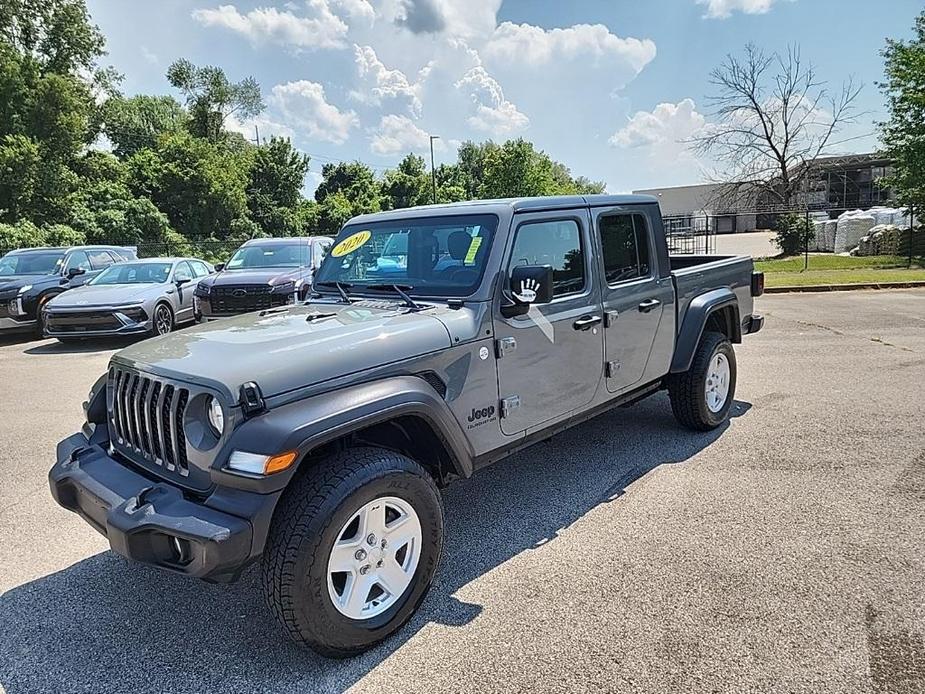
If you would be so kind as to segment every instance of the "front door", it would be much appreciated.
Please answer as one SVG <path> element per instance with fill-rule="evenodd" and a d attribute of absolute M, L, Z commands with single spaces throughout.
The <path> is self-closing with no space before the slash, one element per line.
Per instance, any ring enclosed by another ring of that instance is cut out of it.
<path fill-rule="evenodd" d="M 507 278 L 515 265 L 550 265 L 553 270 L 553 299 L 551 303 L 531 306 L 526 315 L 506 319 L 495 311 L 495 336 L 498 342 L 498 375 L 500 398 L 507 405 L 502 412 L 501 429 L 506 435 L 513 435 L 559 417 L 590 402 L 601 380 L 603 371 L 603 326 L 598 282 L 591 275 L 596 264 L 591 262 L 590 224 L 587 209 L 577 211 L 517 215 L 514 220 L 514 236 L 505 265 Z"/>
<path fill-rule="evenodd" d="M 655 255 L 651 230 L 643 214 L 624 211 L 595 211 L 595 227 L 599 236 L 604 279 L 602 291 L 602 301 L 605 318 L 605 344 L 607 389 L 615 393 L 628 389 L 642 381 L 659 325 L 666 307 L 671 308 L 673 300 L 673 288 L 670 277 L 660 278 L 654 262 Z"/>
<path fill-rule="evenodd" d="M 182 261 L 176 265 L 173 279 L 175 283 L 182 281 L 184 283 L 176 285 L 177 297 L 177 305 L 176 322 L 184 322 L 192 318 L 193 308 L 193 296 L 195 289 L 195 283 L 193 280 L 193 272 L 191 267 L 187 261 Z"/>

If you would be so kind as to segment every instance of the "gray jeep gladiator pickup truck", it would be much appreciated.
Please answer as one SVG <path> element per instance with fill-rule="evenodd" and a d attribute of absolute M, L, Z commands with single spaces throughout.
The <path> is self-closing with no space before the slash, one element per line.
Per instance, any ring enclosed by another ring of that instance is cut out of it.
<path fill-rule="evenodd" d="M 347 222 L 314 278 L 313 295 L 303 304 L 271 308 L 140 342 L 117 353 L 89 393 L 84 428 L 59 444 L 49 483 L 55 500 L 104 534 L 115 552 L 140 562 L 211 581 L 233 581 L 249 563 L 261 561 L 266 599 L 289 636 L 328 656 L 346 656 L 366 650 L 402 626 L 420 605 L 434 577 L 444 540 L 441 486 L 593 416 L 667 388 L 675 417 L 690 430 L 711 430 L 726 421 L 736 392 L 736 360 L 732 344 L 761 329 L 764 320 L 753 312 L 753 297 L 763 292 L 763 277 L 746 256 L 669 257 L 657 201 L 652 197 L 604 195 L 487 201 L 408 209 L 358 217 Z"/>

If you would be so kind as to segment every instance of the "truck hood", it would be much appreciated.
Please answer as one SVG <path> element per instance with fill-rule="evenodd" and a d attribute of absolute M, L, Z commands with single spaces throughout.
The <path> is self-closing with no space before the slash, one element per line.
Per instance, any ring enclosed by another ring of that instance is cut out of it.
<path fill-rule="evenodd" d="M 249 381 L 257 382 L 264 395 L 269 397 L 293 389 L 446 348 L 451 345 L 449 333 L 443 322 L 429 314 L 437 308 L 414 313 L 403 307 L 376 301 L 352 304 L 314 303 L 265 312 L 247 314 L 198 326 L 138 343 L 119 352 L 113 359 L 134 368 L 181 380 L 224 389 L 236 399 L 240 386 Z"/>
<path fill-rule="evenodd" d="M 103 285 L 94 285 L 79 287 L 61 294 L 52 299 L 49 303 L 49 308 L 79 308 L 97 306 L 114 306 L 141 302 L 150 295 L 153 289 L 161 288 L 165 285 L 154 283 L 144 283 L 142 284 Z"/>

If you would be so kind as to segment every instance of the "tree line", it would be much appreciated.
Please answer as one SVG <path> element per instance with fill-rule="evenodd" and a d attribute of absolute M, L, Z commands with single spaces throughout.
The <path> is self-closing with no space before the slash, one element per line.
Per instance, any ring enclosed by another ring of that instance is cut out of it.
<path fill-rule="evenodd" d="M 311 157 L 297 150 L 289 139 L 273 137 L 258 144 L 227 128 L 230 117 L 241 121 L 258 115 L 265 109 L 259 85 L 252 77 L 233 83 L 220 68 L 176 60 L 165 73 L 174 94 L 124 96 L 118 88 L 121 77 L 113 68 L 99 65 L 105 53 L 105 38 L 91 20 L 84 0 L 0 0 L 0 250 L 25 246 L 100 243 L 137 245 L 143 253 L 197 254 L 212 259 L 221 258 L 246 238 L 334 233 L 353 215 L 429 203 L 433 196 L 431 173 L 422 158 L 410 153 L 395 168 L 378 175 L 360 161 L 324 164 L 313 200 L 302 195 Z M 605 185 L 577 176 L 526 140 L 466 142 L 459 147 L 457 163 L 440 165 L 434 173 L 437 201 L 446 202 L 476 198 L 602 192 Z"/>

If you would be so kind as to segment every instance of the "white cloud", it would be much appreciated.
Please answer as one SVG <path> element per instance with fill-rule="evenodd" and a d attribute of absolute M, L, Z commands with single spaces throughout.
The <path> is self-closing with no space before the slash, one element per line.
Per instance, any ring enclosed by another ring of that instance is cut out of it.
<path fill-rule="evenodd" d="M 580 24 L 565 28 L 544 29 L 534 25 L 505 22 L 497 27 L 483 51 L 487 60 L 511 63 L 518 63 L 538 67 L 561 60 L 591 61 L 594 65 L 615 61 L 628 63 L 637 73 L 656 56 L 655 43 L 648 39 L 622 38 L 611 33 L 607 27 L 601 24 L 592 25 Z"/>
<path fill-rule="evenodd" d="M 676 104 L 670 103 L 659 103 L 652 112 L 639 111 L 632 116 L 624 127 L 616 131 L 609 140 L 612 145 L 622 148 L 629 149 L 652 147 L 675 149 L 675 144 L 684 149 L 687 145 L 679 144 L 704 128 L 706 121 L 705 117 L 697 111 L 693 99 L 687 98 Z"/>
<path fill-rule="evenodd" d="M 505 99 L 501 86 L 483 67 L 479 66 L 471 69 L 455 84 L 456 88 L 468 93 L 475 106 L 475 113 L 468 118 L 468 123 L 475 129 L 500 137 L 524 130 L 529 124 L 529 118 L 518 110 L 513 103 Z"/>
<path fill-rule="evenodd" d="M 323 85 L 305 80 L 300 80 L 274 86 L 269 101 L 270 105 L 278 111 L 284 121 L 292 125 L 295 132 L 305 131 L 309 138 L 342 145 L 348 138 L 351 130 L 360 123 L 355 111 L 342 111 L 326 101 Z"/>
<path fill-rule="evenodd" d="M 333 11 L 340 16 L 345 16 L 351 19 L 362 19 L 369 23 L 373 22 L 375 18 L 375 11 L 371 3 L 367 0 L 330 0 Z"/>
<path fill-rule="evenodd" d="M 412 115 L 420 116 L 422 107 L 420 96 L 421 82 L 412 83 L 401 70 L 387 68 L 378 57 L 372 46 L 354 46 L 356 63 L 361 82 L 360 88 L 352 91 L 351 96 L 360 101 L 379 105 L 386 100 L 398 100 L 404 102 Z M 425 78 L 429 71 L 426 67 L 420 78 Z"/>
<path fill-rule="evenodd" d="M 295 15 L 291 10 L 280 11 L 273 7 L 252 9 L 243 15 L 234 5 L 222 5 L 214 9 L 198 9 L 193 11 L 192 16 L 199 23 L 208 27 L 223 27 L 247 37 L 253 44 L 275 43 L 299 50 L 312 50 L 344 47 L 348 26 L 343 20 L 332 12 L 327 0 L 308 0 L 305 4 L 308 13 L 304 16 Z"/>
<path fill-rule="evenodd" d="M 776 0 L 697 0 L 697 4 L 702 5 L 707 5 L 706 18 L 725 19 L 731 16 L 733 12 L 738 11 L 747 14 L 763 14 L 770 11 Z"/>
<path fill-rule="evenodd" d="M 431 35 L 439 34 L 449 37 L 474 38 L 491 34 L 497 23 L 496 17 L 502 0 L 380 0 L 378 14 L 387 21 L 414 34 Z"/>
<path fill-rule="evenodd" d="M 403 115 L 390 114 L 382 117 L 377 129 L 373 134 L 370 148 L 374 153 L 382 155 L 392 155 L 414 151 L 422 151 L 428 149 L 430 144 L 429 134 L 420 128 L 409 118 Z M 435 142 L 435 148 L 442 149 L 442 144 L 439 140 Z"/>
<path fill-rule="evenodd" d="M 146 46 L 142 45 L 140 49 L 142 56 L 148 64 L 156 65 L 159 63 L 159 59 L 157 55 Z"/>

